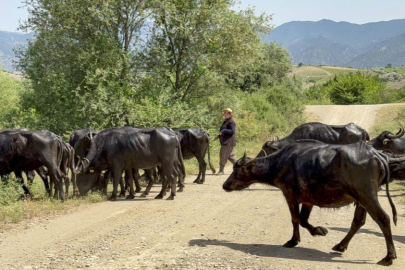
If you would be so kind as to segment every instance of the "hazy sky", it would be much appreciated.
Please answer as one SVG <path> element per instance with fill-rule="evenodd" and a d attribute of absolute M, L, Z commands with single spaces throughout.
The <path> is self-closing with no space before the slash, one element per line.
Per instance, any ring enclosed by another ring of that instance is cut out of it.
<path fill-rule="evenodd" d="M 379 0 L 241 0 L 240 8 L 245 8 L 248 6 L 255 6 L 258 14 L 264 12 L 268 14 L 274 14 L 273 19 L 273 24 L 277 26 L 287 22 L 295 20 L 306 21 L 317 21 L 323 19 L 330 19 L 336 21 L 344 21 L 361 24 L 369 22 L 384 21 L 405 18 L 405 0 L 387 0 L 383 1 Z M 26 19 L 28 15 L 25 9 L 17 8 L 22 6 L 21 0 L 0 0 L 0 30 L 7 31 L 16 31 L 18 26 L 19 19 Z"/>

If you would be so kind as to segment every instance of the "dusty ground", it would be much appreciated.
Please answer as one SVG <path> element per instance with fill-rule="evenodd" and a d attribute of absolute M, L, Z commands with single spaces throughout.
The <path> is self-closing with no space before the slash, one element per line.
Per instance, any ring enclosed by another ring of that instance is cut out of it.
<path fill-rule="evenodd" d="M 400 106 L 405 104 L 391 103 L 393 104 L 366 105 L 352 105 L 348 106 L 344 105 L 307 105 L 305 112 L 307 116 L 307 122 L 321 122 L 327 124 L 332 124 L 336 125 L 345 124 L 352 122 L 357 124 L 370 132 L 375 120 L 376 115 L 379 109 L 383 107 L 391 107 Z"/>
<path fill-rule="evenodd" d="M 386 255 L 385 241 L 380 230 L 374 221 L 369 217 L 366 224 L 357 234 L 344 254 L 335 253 L 330 249 L 345 236 L 350 226 L 354 210 L 353 206 L 337 210 L 329 210 L 314 208 L 310 220 L 312 224 L 325 227 L 330 231 L 326 237 L 312 237 L 306 230 L 301 228 L 301 242 L 296 248 L 290 249 L 281 247 L 292 236 L 292 228 L 289 211 L 281 192 L 276 189 L 256 184 L 246 191 L 226 193 L 222 190 L 222 184 L 228 175 L 218 176 L 208 175 L 206 183 L 202 185 L 191 184 L 194 176 L 188 176 L 185 192 L 179 194 L 174 201 L 158 200 L 153 199 L 160 187 L 154 187 L 150 197 L 145 199 L 140 198 L 82 206 L 73 212 L 46 220 L 17 225 L 15 229 L 0 234 L 0 269 L 372 269 L 384 269 L 375 263 Z M 405 207 L 397 202 L 398 218 L 398 227 L 392 227 L 398 258 L 389 269 L 404 269 L 405 259 Z M 312 113 L 330 118 L 322 121 L 333 124 L 341 124 L 360 119 L 365 119 L 355 122 L 367 128 L 367 117 L 363 117 L 364 111 L 372 118 L 373 110 L 360 107 L 357 112 L 344 109 L 339 113 L 344 119 L 335 118 L 333 109 Z M 391 213 L 385 193 L 381 192 L 380 201 L 387 213 Z M 403 196 L 400 191 L 394 192 L 394 196 Z"/>

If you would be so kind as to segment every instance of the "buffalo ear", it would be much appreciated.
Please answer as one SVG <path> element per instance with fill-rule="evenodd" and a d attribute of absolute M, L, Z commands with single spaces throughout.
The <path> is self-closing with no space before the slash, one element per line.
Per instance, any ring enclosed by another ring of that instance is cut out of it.
<path fill-rule="evenodd" d="M 254 166 L 256 166 L 257 161 L 255 159 L 250 161 L 245 165 L 245 167 L 247 170 L 251 170 Z"/>

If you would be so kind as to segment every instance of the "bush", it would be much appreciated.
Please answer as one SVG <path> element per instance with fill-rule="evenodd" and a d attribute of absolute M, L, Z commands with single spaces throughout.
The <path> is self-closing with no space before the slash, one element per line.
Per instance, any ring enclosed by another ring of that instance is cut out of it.
<path fill-rule="evenodd" d="M 340 104 L 344 105 L 349 104 L 374 104 L 383 102 L 382 93 L 385 87 L 378 76 L 374 76 L 360 73 L 359 71 L 355 73 L 345 74 L 339 75 L 321 86 L 315 86 L 306 91 L 306 96 L 308 100 L 315 100 L 319 102 L 325 102 L 329 101 L 335 104 Z"/>

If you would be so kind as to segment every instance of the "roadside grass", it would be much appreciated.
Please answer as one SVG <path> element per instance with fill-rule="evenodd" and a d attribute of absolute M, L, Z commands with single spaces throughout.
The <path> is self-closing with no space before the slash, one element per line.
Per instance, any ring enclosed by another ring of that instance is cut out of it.
<path fill-rule="evenodd" d="M 389 131 L 395 133 L 398 131 L 400 126 L 405 127 L 405 103 L 403 104 L 394 104 L 387 106 L 382 106 L 377 112 L 375 122 L 371 130 L 370 129 L 370 134 L 371 138 L 378 136 L 381 132 L 385 131 Z"/>

